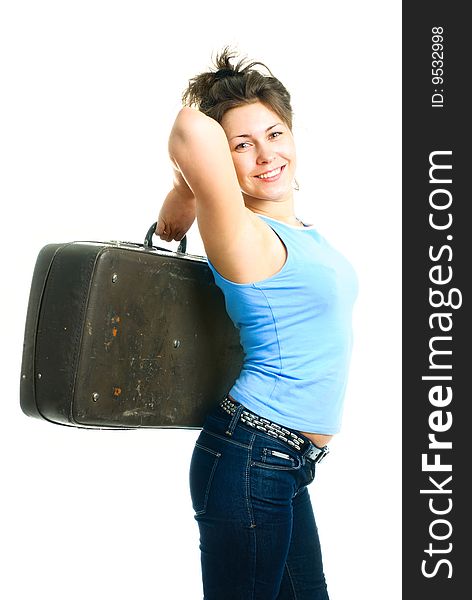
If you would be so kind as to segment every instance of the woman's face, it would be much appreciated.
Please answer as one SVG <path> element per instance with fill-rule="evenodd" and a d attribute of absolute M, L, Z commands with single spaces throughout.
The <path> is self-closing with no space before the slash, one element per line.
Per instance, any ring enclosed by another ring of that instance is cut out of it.
<path fill-rule="evenodd" d="M 252 206 L 254 202 L 259 200 L 278 202 L 291 200 L 293 196 L 293 182 L 295 174 L 296 160 L 296 154 L 293 136 L 289 128 L 276 113 L 260 102 L 256 102 L 237 107 L 229 110 L 224 114 L 221 124 L 226 134 L 241 190 L 247 205 Z"/>

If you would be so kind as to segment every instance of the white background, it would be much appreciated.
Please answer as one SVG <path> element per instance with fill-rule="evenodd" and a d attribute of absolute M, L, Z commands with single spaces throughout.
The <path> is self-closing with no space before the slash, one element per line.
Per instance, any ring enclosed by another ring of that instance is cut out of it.
<path fill-rule="evenodd" d="M 398 600 L 400 596 L 401 451 L 400 342 L 401 256 L 400 155 L 400 3 L 365 1 L 256 3 L 252 0 L 157 3 L 149 1 L 9 1 L 3 2 L 0 14 L 1 192 L 2 219 L 1 276 L 2 355 L 1 518 L 2 572 L 0 596 L 9 600 L 40 599 L 201 599 L 197 525 L 193 521 L 187 481 L 189 460 L 197 431 L 89 431 L 57 426 L 24 416 L 19 407 L 19 386 L 24 323 L 34 262 L 41 247 L 49 242 L 116 239 L 141 242 L 171 184 L 171 172 L 166 155 L 167 136 L 189 77 L 209 66 L 212 53 L 230 43 L 250 57 L 266 63 L 291 91 L 295 113 L 294 129 L 299 155 L 297 215 L 312 224 L 354 263 L 361 283 L 355 311 L 355 345 L 342 432 L 333 440 L 331 456 L 320 467 L 310 490 L 324 550 L 325 569 L 332 600 Z M 195 224 L 189 234 L 189 253 L 204 254 Z"/>

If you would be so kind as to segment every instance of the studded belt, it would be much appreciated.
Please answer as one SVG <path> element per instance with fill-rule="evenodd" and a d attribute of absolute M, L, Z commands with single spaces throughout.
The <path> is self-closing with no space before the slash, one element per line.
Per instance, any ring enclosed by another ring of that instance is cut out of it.
<path fill-rule="evenodd" d="M 291 430 L 260 416 L 245 408 L 240 412 L 240 418 L 241 422 L 253 428 L 263 432 L 285 443 L 298 451 L 303 453 L 303 455 L 317 463 L 321 461 L 329 452 L 328 445 L 321 448 L 314 445 L 311 441 L 306 438 L 300 437 L 295 431 Z M 230 415 L 234 415 L 237 408 L 242 405 L 228 396 L 219 404 L 221 408 Z"/>

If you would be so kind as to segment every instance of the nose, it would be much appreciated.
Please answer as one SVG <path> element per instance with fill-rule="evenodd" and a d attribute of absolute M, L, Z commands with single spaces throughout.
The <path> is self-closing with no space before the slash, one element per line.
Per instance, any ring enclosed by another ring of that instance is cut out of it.
<path fill-rule="evenodd" d="M 275 157 L 275 153 L 271 147 L 267 144 L 260 144 L 258 148 L 257 163 L 260 164 L 267 164 L 273 161 Z"/>

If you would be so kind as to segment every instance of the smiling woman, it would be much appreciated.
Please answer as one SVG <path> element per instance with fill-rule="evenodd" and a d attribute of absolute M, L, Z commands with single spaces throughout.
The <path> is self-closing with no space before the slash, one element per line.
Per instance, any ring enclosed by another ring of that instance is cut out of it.
<path fill-rule="evenodd" d="M 289 92 L 262 63 L 231 62 L 235 57 L 227 48 L 216 58 L 216 70 L 196 75 L 183 95 L 185 106 L 178 113 L 169 138 L 169 152 L 174 171 L 174 185 L 161 206 L 156 233 L 166 240 L 181 239 L 196 218 L 214 280 L 224 293 L 227 312 L 238 329 L 245 356 L 242 371 L 218 407 L 207 418 L 195 446 L 190 469 L 190 492 L 199 528 L 205 600 L 265 598 L 326 600 L 328 596 L 318 535 L 307 487 L 314 480 L 316 466 L 328 452 L 327 443 L 339 430 L 351 351 L 351 313 L 357 290 L 356 277 L 350 264 L 313 228 L 296 217 L 294 207 L 296 156 Z M 268 74 L 263 74 L 254 67 L 264 68 Z"/>
<path fill-rule="evenodd" d="M 295 174 L 296 158 L 294 139 L 291 131 L 287 124 L 280 121 L 280 117 L 260 101 L 231 109 L 225 113 L 221 123 L 227 137 L 232 158 L 246 207 L 255 212 L 270 214 L 276 212 L 279 217 L 290 217 L 293 212 L 293 182 Z M 272 206 L 273 201 L 281 204 L 277 209 Z M 249 133 L 237 133 L 247 131 Z"/>
<path fill-rule="evenodd" d="M 286 124 L 277 122 L 281 119 L 260 101 L 227 110 L 220 126 L 212 119 L 190 108 L 183 108 L 176 119 L 169 141 L 169 151 L 175 166 L 176 189 L 186 196 L 188 203 L 196 200 L 196 212 L 199 230 L 208 256 L 221 275 L 239 284 L 271 276 L 281 268 L 286 258 L 285 248 L 270 227 L 254 215 L 259 214 L 272 217 L 293 225 L 300 225 L 293 214 L 293 181 L 295 166 L 295 148 L 292 133 Z M 169 206 L 165 203 L 160 215 L 160 224 L 169 234 L 171 240 L 173 228 L 180 227 L 180 214 L 172 197 Z"/>

